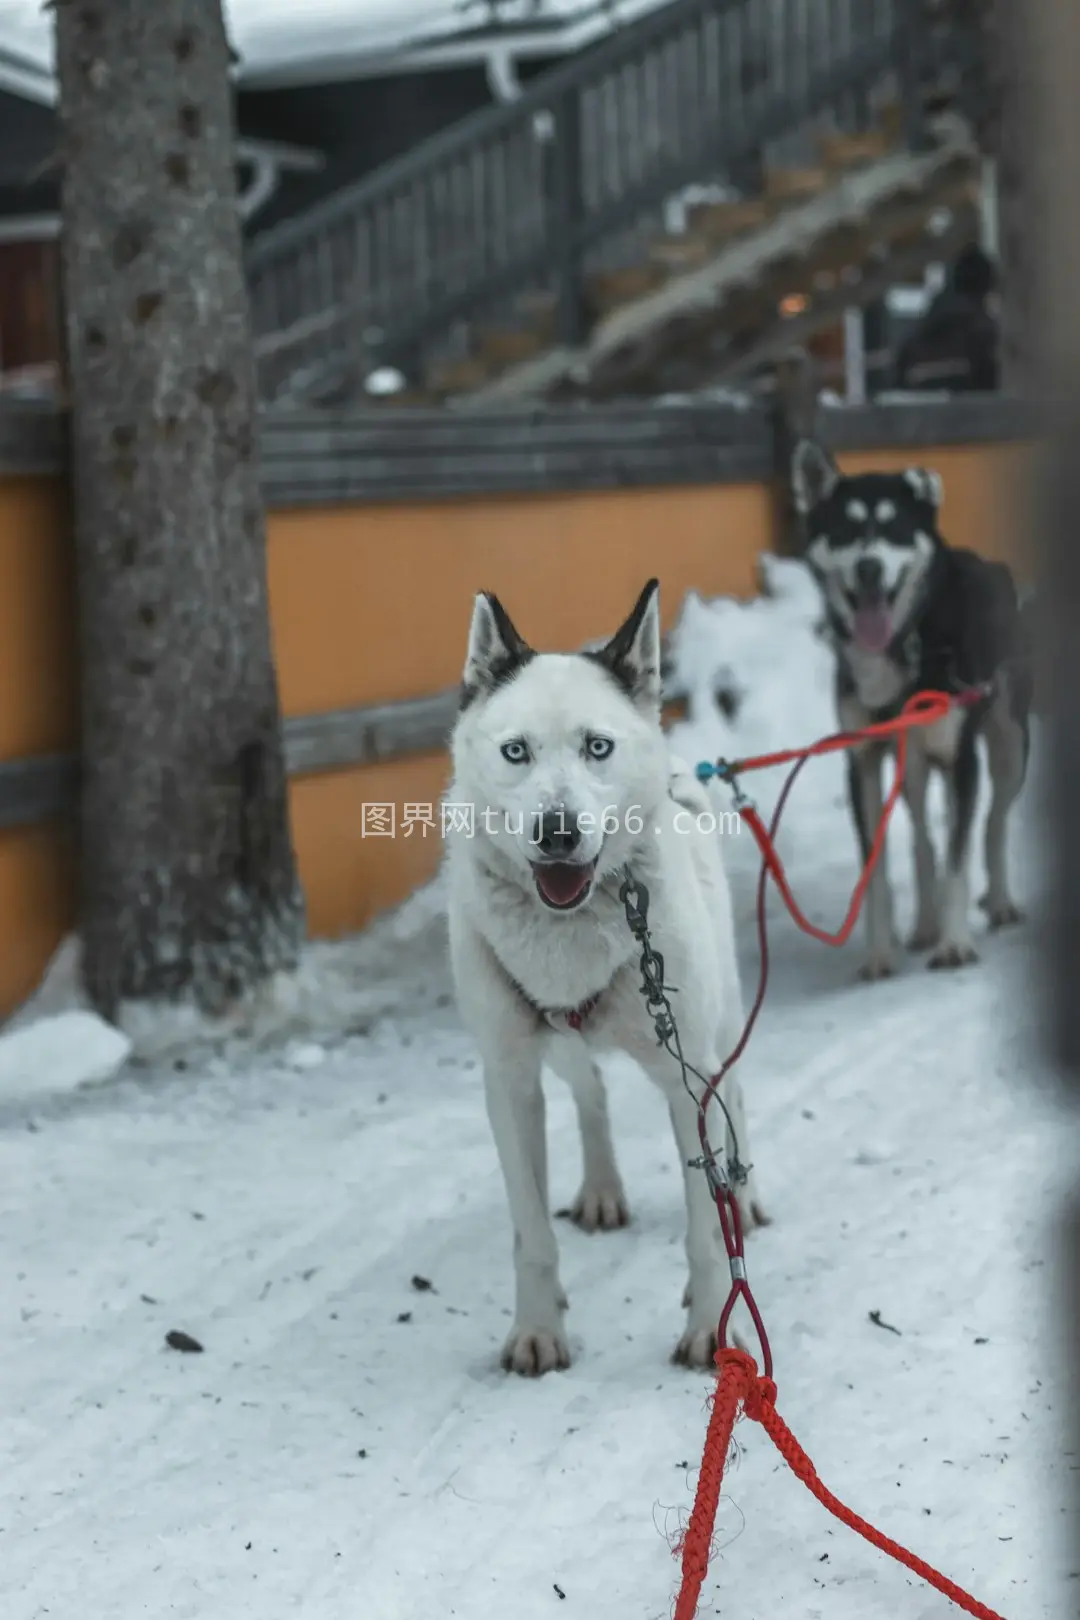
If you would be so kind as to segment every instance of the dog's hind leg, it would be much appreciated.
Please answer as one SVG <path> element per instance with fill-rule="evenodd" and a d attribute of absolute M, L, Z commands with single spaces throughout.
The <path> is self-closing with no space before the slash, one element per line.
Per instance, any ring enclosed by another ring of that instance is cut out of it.
<path fill-rule="evenodd" d="M 992 796 L 985 832 L 985 856 L 988 883 L 987 892 L 981 903 L 989 918 L 990 928 L 995 929 L 1021 922 L 1024 916 L 1012 899 L 1007 873 L 1007 836 L 1009 812 L 1023 786 L 1028 750 L 1026 715 L 1013 713 L 1006 691 L 997 694 L 988 717 L 985 731 Z"/>
<path fill-rule="evenodd" d="M 979 764 L 976 741 L 976 724 L 971 714 L 964 716 L 952 764 L 945 772 L 948 791 L 949 839 L 944 888 L 942 943 L 930 958 L 929 966 L 934 969 L 959 967 L 978 960 L 971 936 L 969 915 L 970 899 L 969 858 L 972 826 L 978 793 Z"/>
<path fill-rule="evenodd" d="M 913 931 L 908 941 L 908 948 L 913 951 L 929 950 L 936 946 L 940 938 L 940 923 L 937 866 L 934 848 L 927 822 L 927 796 L 930 771 L 926 754 L 915 739 L 910 739 L 907 751 L 904 791 L 913 826 L 914 860 L 916 891 L 916 918 Z"/>
<path fill-rule="evenodd" d="M 883 751 L 878 745 L 852 750 L 848 755 L 848 783 L 849 799 L 863 865 L 869 860 L 875 832 L 883 811 L 884 803 L 882 780 Z M 871 981 L 891 976 L 895 969 L 892 903 L 884 848 L 867 887 L 866 902 L 867 953 L 860 973 L 861 978 Z"/>
<path fill-rule="evenodd" d="M 581 1188 L 566 1215 L 586 1232 L 614 1230 L 626 1226 L 630 1219 L 629 1207 L 614 1152 L 604 1080 L 586 1045 L 579 1036 L 569 1036 L 552 1043 L 549 1059 L 552 1068 L 571 1088 L 577 1113 L 581 1140 L 583 1171 Z"/>
<path fill-rule="evenodd" d="M 546 1178 L 546 1123 L 539 1052 L 532 1044 L 513 1058 L 502 1052 L 484 1052 L 484 1078 L 487 1109 L 504 1179 L 514 1232 L 513 1248 L 516 1285 L 515 1322 L 502 1353 L 503 1367 L 533 1377 L 570 1366 L 570 1354 L 562 1320 L 565 1297 L 559 1280 L 557 1243 L 548 1205 Z"/>
<path fill-rule="evenodd" d="M 748 1233 L 756 1227 L 770 1225 L 770 1219 L 764 1208 L 754 1177 L 748 1126 L 742 1085 L 737 1070 L 732 1070 L 723 1080 L 718 1094 L 725 1107 L 725 1140 L 728 1165 L 745 1173 L 746 1180 L 735 1184 L 744 1230 Z M 734 1039 L 739 1039 L 741 1029 Z"/>

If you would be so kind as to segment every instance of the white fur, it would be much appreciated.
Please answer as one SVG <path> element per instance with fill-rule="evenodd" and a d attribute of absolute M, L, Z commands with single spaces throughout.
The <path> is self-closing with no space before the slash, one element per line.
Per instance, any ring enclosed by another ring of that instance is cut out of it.
<path fill-rule="evenodd" d="M 715 1073 L 741 1033 L 743 1014 L 729 894 L 717 837 L 700 831 L 680 810 L 709 810 L 707 795 L 684 764 L 670 762 L 660 725 L 659 618 L 654 594 L 634 642 L 631 663 L 639 679 L 632 699 L 599 667 L 580 656 L 538 655 L 505 684 L 485 687 L 484 660 L 493 656 L 483 599 L 478 599 L 466 678 L 482 691 L 461 713 L 452 738 L 453 778 L 447 802 L 476 805 L 475 834 L 447 834 L 447 892 L 452 965 L 460 1010 L 480 1049 L 489 1117 L 504 1176 L 514 1236 L 515 1311 L 502 1362 L 522 1374 L 539 1374 L 570 1364 L 556 1239 L 549 1207 L 542 1067 L 546 1064 L 573 1086 L 581 1128 L 585 1178 L 573 1214 L 586 1229 L 620 1225 L 628 1215 L 612 1143 L 598 1058 L 622 1050 L 639 1063 L 666 1095 L 685 1180 L 689 1308 L 675 1357 L 694 1366 L 709 1366 L 729 1280 L 704 1171 L 687 1165 L 698 1153 L 695 1098 L 684 1089 L 676 1061 L 659 1047 L 640 992 L 639 956 L 618 893 L 626 863 L 647 886 L 654 947 L 663 954 L 686 1060 L 707 1076 Z M 556 804 L 597 818 L 598 832 L 585 832 L 585 852 L 599 862 L 586 902 L 571 912 L 551 911 L 539 898 L 531 873 L 537 850 L 503 823 Z M 750 1154 L 739 1082 L 733 1073 L 722 1084 L 743 1165 Z M 543 1021 L 533 1009 L 573 1009 L 595 994 L 601 998 L 577 1034 L 559 1020 Z M 528 743 L 529 763 L 510 767 L 499 751 L 508 737 Z M 615 740 L 611 756 L 599 763 L 586 756 L 586 740 L 597 735 Z M 759 1213 L 751 1182 L 738 1195 L 748 1227 Z M 714 1146 L 723 1144 L 723 1115 L 718 1107 L 710 1115 Z"/>

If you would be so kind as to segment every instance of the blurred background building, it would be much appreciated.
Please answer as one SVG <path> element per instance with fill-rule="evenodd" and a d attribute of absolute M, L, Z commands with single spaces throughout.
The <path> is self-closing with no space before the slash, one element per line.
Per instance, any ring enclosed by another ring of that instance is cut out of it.
<path fill-rule="evenodd" d="M 977 147 L 983 79 L 976 8 L 943 0 L 519 0 L 326 0 L 303 8 L 277 0 L 233 0 L 239 198 L 247 237 L 262 391 L 267 405 L 647 397 L 769 389 L 776 358 L 796 343 L 815 354 L 822 387 L 852 404 L 900 389 L 954 393 L 996 387 L 994 264 L 997 255 L 994 169 Z M 56 261 L 59 160 L 49 22 L 34 0 L 0 0 L 0 385 L 10 393 L 52 393 L 61 366 Z"/>

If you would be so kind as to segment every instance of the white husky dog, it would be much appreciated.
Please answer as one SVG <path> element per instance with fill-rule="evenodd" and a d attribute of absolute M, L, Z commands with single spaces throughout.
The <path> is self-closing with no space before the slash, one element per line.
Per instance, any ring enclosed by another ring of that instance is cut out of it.
<path fill-rule="evenodd" d="M 729 1279 L 716 1212 L 699 1159 L 696 1098 L 702 1087 L 661 1048 L 640 990 L 639 953 L 618 894 L 627 867 L 647 886 L 652 944 L 662 955 L 686 1063 L 705 1075 L 714 1075 L 742 1032 L 743 1012 L 728 886 L 705 792 L 686 765 L 671 760 L 661 726 L 660 629 L 657 581 L 652 580 L 615 636 L 599 652 L 539 655 L 524 642 L 495 596 L 475 598 L 459 714 L 452 738 L 453 779 L 444 807 L 452 967 L 461 1014 L 480 1047 L 489 1116 L 509 1199 L 516 1281 L 516 1317 L 501 1359 L 505 1368 L 532 1377 L 570 1365 L 556 1242 L 549 1206 L 542 1067 L 547 1062 L 573 1089 L 580 1125 L 585 1178 L 571 1214 L 586 1231 L 624 1226 L 630 1216 L 613 1148 L 598 1055 L 620 1049 L 638 1062 L 665 1093 L 685 1180 L 688 1317 L 673 1358 L 686 1366 L 710 1367 Z M 740 1085 L 733 1071 L 720 1088 L 729 1118 L 725 1151 L 748 1168 L 750 1156 Z M 746 1229 L 765 1220 L 750 1179 L 737 1189 Z M 720 1148 L 723 1115 L 714 1104 L 713 1141 Z"/>

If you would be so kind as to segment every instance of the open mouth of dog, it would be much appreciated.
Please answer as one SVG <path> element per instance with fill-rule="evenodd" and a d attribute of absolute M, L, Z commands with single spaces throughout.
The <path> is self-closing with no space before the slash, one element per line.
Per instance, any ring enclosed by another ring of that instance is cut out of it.
<path fill-rule="evenodd" d="M 597 867 L 597 860 L 585 864 L 555 861 L 534 863 L 532 870 L 537 893 L 546 906 L 556 911 L 571 911 L 583 904 L 590 894 Z"/>
<path fill-rule="evenodd" d="M 869 653 L 884 653 L 894 637 L 893 611 L 900 587 L 900 581 L 892 592 L 881 591 L 850 590 L 846 592 L 852 611 L 852 635 L 856 646 Z"/>

